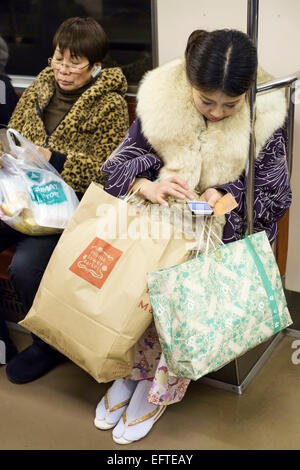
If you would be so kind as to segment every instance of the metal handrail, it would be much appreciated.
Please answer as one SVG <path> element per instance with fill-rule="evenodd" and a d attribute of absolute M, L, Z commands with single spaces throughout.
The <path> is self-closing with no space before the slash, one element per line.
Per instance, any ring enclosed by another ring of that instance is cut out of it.
<path fill-rule="evenodd" d="M 258 93 L 262 93 L 276 88 L 280 88 L 289 86 L 293 86 L 294 82 L 299 78 L 296 74 L 294 75 L 282 78 L 275 79 L 266 83 L 264 83 L 258 86 L 256 92 Z"/>
<path fill-rule="evenodd" d="M 268 91 L 273 90 L 277 88 L 285 88 L 287 97 L 288 109 L 287 121 L 286 125 L 287 131 L 287 163 L 288 167 L 289 179 L 291 178 L 293 163 L 293 153 L 294 131 L 294 116 L 295 112 L 294 93 L 295 82 L 298 80 L 298 73 L 291 76 L 286 77 L 273 80 L 261 85 L 257 87 L 257 93 L 264 93 Z"/>
<path fill-rule="evenodd" d="M 246 170 L 246 199 L 247 221 L 247 234 L 253 233 L 253 217 L 254 195 L 254 166 L 256 149 L 255 146 L 255 134 L 254 130 L 256 99 L 256 94 L 260 93 L 264 93 L 277 88 L 286 87 L 288 107 L 288 112 L 286 124 L 287 132 L 287 161 L 289 176 L 290 179 L 292 173 L 293 159 L 294 124 L 295 103 L 293 98 L 295 81 L 300 77 L 300 73 L 298 72 L 293 75 L 286 77 L 272 80 L 258 86 L 254 83 L 250 91 L 250 138 L 248 164 Z M 259 0 L 248 0 L 247 32 L 257 49 L 258 43 L 258 22 Z"/>
<path fill-rule="evenodd" d="M 288 167 L 289 179 L 290 179 L 292 174 L 293 160 L 293 154 L 294 132 L 294 124 L 295 108 L 294 95 L 294 91 L 290 85 L 287 89 L 288 112 L 287 121 L 287 163 Z"/>

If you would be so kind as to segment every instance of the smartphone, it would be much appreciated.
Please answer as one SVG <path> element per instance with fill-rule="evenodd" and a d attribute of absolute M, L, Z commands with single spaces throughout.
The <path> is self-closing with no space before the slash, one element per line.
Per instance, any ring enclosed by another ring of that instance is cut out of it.
<path fill-rule="evenodd" d="M 188 206 L 193 215 L 211 215 L 213 214 L 213 210 L 209 205 L 209 204 L 205 202 L 195 201 L 187 201 Z"/>

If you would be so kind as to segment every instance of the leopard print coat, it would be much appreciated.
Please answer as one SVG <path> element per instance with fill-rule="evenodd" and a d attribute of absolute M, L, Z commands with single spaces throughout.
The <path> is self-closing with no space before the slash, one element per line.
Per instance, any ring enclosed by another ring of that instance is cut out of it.
<path fill-rule="evenodd" d="M 100 167 L 125 136 L 129 125 L 127 104 L 124 98 L 127 88 L 126 79 L 120 68 L 108 68 L 103 70 L 99 78 L 82 94 L 52 133 L 48 137 L 43 121 L 43 111 L 49 103 L 55 91 L 55 81 L 52 69 L 48 66 L 38 76 L 34 82 L 23 94 L 8 125 L 20 132 L 24 137 L 37 145 L 46 147 L 53 151 L 59 152 L 67 156 L 61 176 L 76 191 L 84 192 L 92 181 L 103 184 L 104 181 L 100 171 Z"/>

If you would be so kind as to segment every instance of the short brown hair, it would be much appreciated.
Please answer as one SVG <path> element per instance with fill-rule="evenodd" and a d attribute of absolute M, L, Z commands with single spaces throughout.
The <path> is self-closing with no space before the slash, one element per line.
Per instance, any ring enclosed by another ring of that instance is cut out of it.
<path fill-rule="evenodd" d="M 90 17 L 74 17 L 68 19 L 61 24 L 55 34 L 53 40 L 53 45 L 54 51 L 58 46 L 62 53 L 67 49 L 69 49 L 72 56 L 77 57 L 86 57 L 92 65 L 97 62 L 102 62 L 108 51 L 108 39 L 103 29 L 95 19 Z"/>

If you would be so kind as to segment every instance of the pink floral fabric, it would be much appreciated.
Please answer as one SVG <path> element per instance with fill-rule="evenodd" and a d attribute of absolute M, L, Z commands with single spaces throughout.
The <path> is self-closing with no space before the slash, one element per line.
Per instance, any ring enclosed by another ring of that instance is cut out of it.
<path fill-rule="evenodd" d="M 152 379 L 152 385 L 148 395 L 148 402 L 159 405 L 169 405 L 180 401 L 184 395 L 191 380 L 175 377 L 169 375 L 167 366 L 165 362 L 164 357 L 161 352 L 160 344 L 154 323 L 152 322 L 140 339 L 137 345 L 136 353 L 132 373 L 128 378 L 135 381 L 148 379 Z"/>

